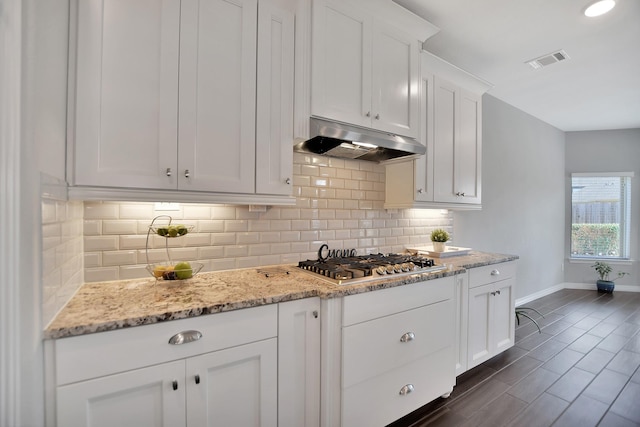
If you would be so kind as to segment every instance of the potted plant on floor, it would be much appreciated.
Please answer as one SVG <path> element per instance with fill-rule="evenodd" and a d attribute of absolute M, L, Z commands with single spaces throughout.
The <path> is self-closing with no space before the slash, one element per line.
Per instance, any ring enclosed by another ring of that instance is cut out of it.
<path fill-rule="evenodd" d="M 616 279 L 609 279 L 609 275 L 613 269 L 609 263 L 602 261 L 597 261 L 591 267 L 595 269 L 599 276 L 599 278 L 596 283 L 598 292 L 612 293 L 615 287 L 615 280 L 629 274 L 630 273 L 618 271 Z"/>
<path fill-rule="evenodd" d="M 449 239 L 449 233 L 443 229 L 438 228 L 432 231 L 430 237 L 433 244 L 433 248 L 435 252 L 445 252 L 446 248 L 446 243 Z"/>

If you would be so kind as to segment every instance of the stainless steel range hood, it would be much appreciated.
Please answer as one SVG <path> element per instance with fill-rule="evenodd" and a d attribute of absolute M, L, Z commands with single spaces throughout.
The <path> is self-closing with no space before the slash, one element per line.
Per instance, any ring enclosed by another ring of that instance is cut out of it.
<path fill-rule="evenodd" d="M 337 122 L 316 118 L 310 118 L 310 139 L 294 146 L 294 151 L 325 155 L 340 158 L 364 160 L 378 162 L 385 162 L 398 159 L 405 160 L 421 156 L 426 153 L 426 147 L 413 139 Z"/>

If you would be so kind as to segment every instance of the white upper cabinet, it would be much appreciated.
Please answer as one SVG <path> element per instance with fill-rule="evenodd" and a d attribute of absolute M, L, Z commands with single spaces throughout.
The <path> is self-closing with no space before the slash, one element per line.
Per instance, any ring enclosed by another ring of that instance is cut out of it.
<path fill-rule="evenodd" d="M 134 0 L 123 2 L 112 0 L 89 0 L 77 2 L 78 28 L 71 40 L 77 44 L 74 105 L 69 109 L 76 129 L 71 139 L 70 182 L 81 197 L 82 187 L 163 190 L 150 196 L 165 195 L 170 199 L 201 201 L 232 201 L 269 204 L 267 198 L 229 198 L 224 195 L 246 195 L 287 196 L 291 195 L 293 123 L 294 8 L 275 7 L 272 0 L 178 0 Z M 148 194 L 133 193 L 137 201 Z M 219 195 L 207 200 L 206 194 Z"/>
<path fill-rule="evenodd" d="M 256 148 L 256 192 L 263 194 L 281 194 L 286 195 L 292 193 L 293 160 L 292 156 L 294 95 L 294 59 L 295 15 L 290 11 L 261 0 L 258 11 L 258 50 Z"/>
<path fill-rule="evenodd" d="M 420 40 L 425 40 L 430 34 L 417 34 L 404 30 L 412 26 L 397 27 L 386 22 L 402 25 L 402 19 L 412 19 L 406 16 L 407 11 L 390 2 L 382 9 L 378 2 L 371 2 L 319 0 L 313 2 L 312 19 L 311 114 L 317 116 L 406 136 L 418 138 L 420 99 L 419 89 L 420 69 Z M 430 29 L 431 25 L 422 20 L 423 27 Z"/>
<path fill-rule="evenodd" d="M 176 187 L 178 96 L 178 64 L 180 28 L 180 0 L 134 0 L 123 2 L 107 0 L 88 0 L 78 2 L 77 54 L 76 77 L 75 91 L 75 174 L 72 184 L 160 189 Z"/>
<path fill-rule="evenodd" d="M 182 189 L 247 193 L 254 192 L 256 76 L 257 0 L 182 0 L 180 51 L 180 81 L 178 159 L 178 187 Z"/>
<path fill-rule="evenodd" d="M 421 141 L 427 145 L 427 152 L 425 156 L 410 162 L 386 165 L 386 197 L 385 208 L 421 208 L 481 209 L 482 117 L 481 95 L 490 87 L 487 83 L 428 53 L 423 51 L 421 90 Z"/>
<path fill-rule="evenodd" d="M 481 156 L 482 152 L 481 121 L 481 95 L 472 93 L 436 75 L 434 79 L 434 118 L 433 122 L 434 140 L 433 168 L 434 172 L 434 201 L 455 203 L 481 204 Z"/>

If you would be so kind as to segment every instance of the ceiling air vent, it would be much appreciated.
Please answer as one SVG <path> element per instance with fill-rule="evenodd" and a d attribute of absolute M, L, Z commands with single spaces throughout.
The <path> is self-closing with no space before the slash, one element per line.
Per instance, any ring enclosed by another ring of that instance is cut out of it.
<path fill-rule="evenodd" d="M 564 50 L 560 50 L 555 52 L 548 54 L 526 62 L 529 65 L 534 69 L 539 69 L 546 66 L 562 61 L 569 59 L 569 57 Z"/>

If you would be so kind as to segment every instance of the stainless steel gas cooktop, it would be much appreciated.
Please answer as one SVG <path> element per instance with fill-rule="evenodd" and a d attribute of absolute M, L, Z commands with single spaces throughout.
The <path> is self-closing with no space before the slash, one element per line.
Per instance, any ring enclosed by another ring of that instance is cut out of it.
<path fill-rule="evenodd" d="M 300 261 L 297 266 L 304 270 L 318 275 L 336 284 L 351 284 L 394 276 L 404 276 L 423 273 L 442 271 L 448 268 L 443 265 L 435 265 L 434 260 L 423 256 L 402 254 L 369 254 L 371 255 L 339 257 L 314 260 Z"/>

